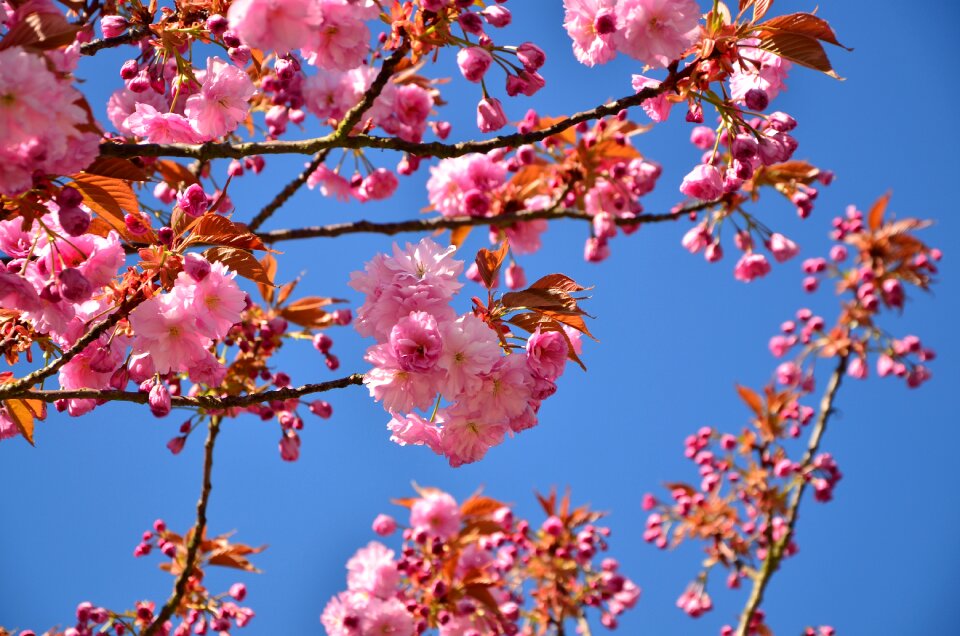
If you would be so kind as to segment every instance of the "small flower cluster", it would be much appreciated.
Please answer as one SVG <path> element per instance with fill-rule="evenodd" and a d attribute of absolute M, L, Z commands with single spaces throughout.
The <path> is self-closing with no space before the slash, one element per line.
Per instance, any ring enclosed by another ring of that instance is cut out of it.
<path fill-rule="evenodd" d="M 906 356 L 915 355 L 922 361 L 935 357 L 915 336 L 892 340 L 874 323 L 882 308 L 903 309 L 906 284 L 927 289 L 941 254 L 922 243 L 912 232 L 927 225 L 913 220 L 885 220 L 886 196 L 874 205 L 867 217 L 856 211 L 836 220 L 834 237 L 845 241 L 831 250 L 831 266 L 823 259 L 810 259 L 803 265 L 804 272 L 829 273 L 837 278 L 842 312 L 833 329 L 809 309 L 800 309 L 769 342 L 770 352 L 779 359 L 793 352 L 796 358 L 779 363 L 772 381 L 761 393 L 740 385 L 737 392 L 753 414 L 751 425 L 735 436 L 706 426 L 685 440 L 685 456 L 696 465 L 701 479 L 699 487 L 673 482 L 669 500 L 663 501 L 646 494 L 642 507 L 650 512 L 643 538 L 663 550 L 692 537 L 706 542 L 705 569 L 678 599 L 677 606 L 694 618 L 713 608 L 706 586 L 709 572 L 718 565 L 728 569 L 727 586 L 737 589 L 742 579 L 762 577 L 760 564 L 775 566 L 798 551 L 793 526 L 801 495 L 808 485 L 817 502 L 830 502 L 842 474 L 832 454 L 817 450 L 842 372 L 861 379 L 867 376 L 866 353 L 877 352 L 878 375 L 896 374 L 906 378 L 908 386 L 917 386 L 929 377 L 929 371 L 919 362 L 908 369 Z M 803 402 L 815 391 L 816 359 L 836 359 L 836 366 L 819 414 Z M 815 426 L 801 460 L 795 459 L 789 440 L 800 437 L 803 427 Z M 750 617 L 747 634 L 767 634 L 763 613 L 758 611 Z M 852 267 L 844 272 L 841 263 L 850 258 L 854 249 Z M 732 627 L 722 633 L 733 634 Z"/>
<path fill-rule="evenodd" d="M 325 608 L 321 620 L 329 636 L 371 636 L 388 633 L 403 636 L 423 633 L 434 628 L 440 636 L 469 636 L 538 633 L 571 620 L 584 621 L 588 608 L 599 610 L 601 623 L 610 630 L 617 626 L 617 617 L 636 604 L 641 590 L 619 571 L 619 563 L 610 557 L 594 564 L 597 555 L 607 550 L 608 529 L 595 524 L 602 516 L 585 508 L 570 509 L 568 497 L 558 502 L 555 495 L 539 498 L 548 518 L 535 530 L 527 520 L 516 520 L 511 509 L 500 501 L 476 495 L 459 504 L 446 492 L 419 488 L 419 497 L 398 502 L 410 509 L 409 526 L 402 531 L 403 541 L 399 553 L 374 540 L 347 561 L 347 590 L 334 597 Z M 394 518 L 380 514 L 372 525 L 376 533 L 386 538 L 398 529 Z"/>
<path fill-rule="evenodd" d="M 357 315 L 356 328 L 362 335 L 375 337 L 378 343 L 368 349 L 365 359 L 375 366 L 363 379 L 371 394 L 394 417 L 387 426 L 397 444 L 424 445 L 447 458 L 453 467 L 478 460 L 507 436 L 535 426 L 541 402 L 556 392 L 556 381 L 563 372 L 568 357 L 579 341 L 576 331 L 536 326 L 522 350 L 506 341 L 510 334 L 496 328 L 473 312 L 457 315 L 450 303 L 462 284 L 458 280 L 464 264 L 453 258 L 454 246 L 444 249 L 428 238 L 415 245 L 409 244 L 402 250 L 395 244 L 393 256 L 379 255 L 363 271 L 352 274 L 350 286 L 367 296 Z M 429 419 L 410 411 L 430 409 L 435 408 Z"/>

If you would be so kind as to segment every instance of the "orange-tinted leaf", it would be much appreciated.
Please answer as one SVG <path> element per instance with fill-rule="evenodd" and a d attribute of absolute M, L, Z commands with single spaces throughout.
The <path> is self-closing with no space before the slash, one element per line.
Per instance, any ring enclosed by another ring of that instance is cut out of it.
<path fill-rule="evenodd" d="M 90 165 L 84 169 L 84 173 L 130 181 L 145 181 L 147 177 L 143 169 L 139 167 L 129 160 L 115 157 L 99 157 Z"/>
<path fill-rule="evenodd" d="M 266 254 L 260 261 L 261 265 L 266 272 L 270 281 L 274 281 L 277 268 L 277 260 L 270 254 Z M 275 294 L 275 288 L 272 284 L 268 285 L 258 283 L 258 289 L 267 304 L 272 304 Z M 278 302 L 282 303 L 283 299 Z"/>
<path fill-rule="evenodd" d="M 197 178 L 187 167 L 172 160 L 158 160 L 155 165 L 167 183 L 175 187 L 182 184 L 184 187 L 198 182 Z"/>
<path fill-rule="evenodd" d="M 451 230 L 451 234 L 450 243 L 459 248 L 466 239 L 472 230 L 472 226 L 462 226 Z"/>
<path fill-rule="evenodd" d="M 775 17 L 756 26 L 762 33 L 769 31 L 789 32 L 824 41 L 845 49 L 850 50 L 838 41 L 834 32 L 827 21 L 813 14 L 807 13 L 795 13 Z"/>
<path fill-rule="evenodd" d="M 755 413 L 758 417 L 762 416 L 764 411 L 762 399 L 760 397 L 756 392 L 749 388 L 741 385 L 736 385 L 737 391 L 741 398 Z"/>
<path fill-rule="evenodd" d="M 273 286 L 272 278 L 268 272 L 250 251 L 231 247 L 215 247 L 205 251 L 203 255 L 208 261 L 222 263 L 242 276 L 257 283 L 258 285 Z"/>
<path fill-rule="evenodd" d="M 261 239 L 249 230 L 246 225 L 236 223 L 221 215 L 214 213 L 208 213 L 201 216 L 191 229 L 193 242 L 228 247 L 235 247 L 250 250 L 262 250 L 266 249 Z"/>
<path fill-rule="evenodd" d="M 587 288 L 581 286 L 567 276 L 562 274 L 550 274 L 541 278 L 532 284 L 529 288 L 542 289 L 559 289 L 568 292 L 572 292 L 583 291 Z"/>
<path fill-rule="evenodd" d="M 407 508 L 412 508 L 415 503 L 420 499 L 418 498 L 404 498 L 400 499 L 390 499 L 391 503 Z"/>
<path fill-rule="evenodd" d="M 803 66 L 820 71 L 837 79 L 841 79 L 834 71 L 823 47 L 817 39 L 800 34 L 788 32 L 774 32 L 761 38 L 759 47 Z"/>
<path fill-rule="evenodd" d="M 32 445 L 34 445 L 33 432 L 34 434 L 34 415 L 29 407 L 22 401 L 18 399 L 12 399 L 4 402 L 9 419 L 13 422 L 22 436 Z"/>
<path fill-rule="evenodd" d="M 504 241 L 496 252 L 483 248 L 478 251 L 476 258 L 476 263 L 478 267 L 479 273 L 485 285 L 488 289 L 492 288 L 494 283 L 498 277 L 499 271 L 506 256 L 508 249 L 508 244 Z"/>
<path fill-rule="evenodd" d="M 96 214 L 128 241 L 142 240 L 151 243 L 154 239 L 153 230 L 148 230 L 147 234 L 138 236 L 131 235 L 127 229 L 124 219 L 127 212 L 142 219 L 136 195 L 128 182 L 122 179 L 85 173 L 79 173 L 71 176 L 75 180 L 69 184 L 76 188 L 83 196 L 85 204 Z M 144 218 L 144 224 L 149 228 L 149 224 Z"/>
<path fill-rule="evenodd" d="M 868 217 L 868 222 L 870 230 L 876 232 L 882 225 L 884 215 L 890 199 L 890 193 L 888 192 L 879 198 L 873 205 L 870 210 Z"/>
<path fill-rule="evenodd" d="M 461 514 L 464 516 L 483 516 L 491 514 L 504 507 L 503 503 L 492 498 L 479 496 L 472 496 L 461 504 Z"/>
<path fill-rule="evenodd" d="M 498 603 L 491 593 L 488 585 L 480 584 L 475 584 L 471 585 L 467 585 L 464 590 L 465 594 L 481 602 L 492 613 L 499 617 L 501 614 Z"/>
<path fill-rule="evenodd" d="M 50 50 L 70 45 L 75 40 L 77 33 L 81 30 L 78 26 L 70 24 L 61 13 L 52 12 L 32 13 L 22 18 L 0 41 L 0 50 L 16 46 L 37 50 Z"/>
<path fill-rule="evenodd" d="M 501 304 L 505 307 L 513 309 L 526 308 L 558 311 L 562 310 L 579 314 L 585 313 L 577 307 L 576 299 L 565 292 L 554 288 L 548 289 L 534 288 L 506 293 L 500 299 Z"/>
<path fill-rule="evenodd" d="M 324 328 L 329 326 L 333 323 L 332 315 L 322 308 L 328 305 L 346 301 L 339 299 L 312 297 L 300 299 L 281 309 L 280 314 L 289 321 L 307 328 Z"/>

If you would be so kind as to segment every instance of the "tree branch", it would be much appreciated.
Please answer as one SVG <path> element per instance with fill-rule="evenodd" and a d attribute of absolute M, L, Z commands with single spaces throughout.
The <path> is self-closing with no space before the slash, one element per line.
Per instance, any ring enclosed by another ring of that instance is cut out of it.
<path fill-rule="evenodd" d="M 754 577 L 753 588 L 739 620 L 735 636 L 748 636 L 750 623 L 762 602 L 766 588 L 778 566 L 794 534 L 801 500 L 807 485 L 807 480 L 802 478 L 792 494 L 785 514 L 786 529 L 780 539 L 769 546 L 768 553 L 759 571 Z M 818 415 L 809 439 L 807 449 L 801 461 L 801 472 L 810 466 L 819 447 L 830 416 L 834 411 L 833 404 L 847 366 L 848 356 L 844 355 L 840 357 L 821 399 Z"/>
<path fill-rule="evenodd" d="M 155 618 L 144 631 L 144 636 L 152 636 L 162 629 L 164 623 L 174 615 L 186 591 L 187 583 L 196 565 L 198 549 L 204 537 L 207 523 L 206 511 L 212 486 L 211 476 L 213 461 L 213 452 L 217 436 L 220 430 L 220 416 L 211 416 L 208 428 L 208 434 L 204 448 L 203 482 L 200 497 L 197 503 L 196 521 L 187 546 L 185 562 L 182 570 L 176 579 L 173 592 Z"/>
<path fill-rule="evenodd" d="M 21 378 L 0 386 L 0 400 L 10 398 L 26 392 L 37 383 L 56 373 L 70 360 L 121 320 L 133 309 L 145 300 L 145 296 L 140 295 L 124 301 L 117 310 L 103 321 L 92 328 L 74 343 L 72 347 L 64 352 L 55 360 L 46 366 L 36 370 Z"/>
<path fill-rule="evenodd" d="M 371 148 L 397 150 L 424 157 L 452 158 L 471 153 L 485 153 L 496 149 L 534 143 L 560 133 L 582 122 L 613 115 L 673 89 L 677 82 L 691 73 L 696 65 L 688 65 L 682 72 L 672 73 L 658 87 L 647 87 L 636 93 L 565 118 L 543 129 L 526 133 L 514 133 L 483 140 L 467 141 L 449 144 L 440 142 L 417 143 L 391 137 L 381 137 L 359 134 L 341 138 L 336 131 L 322 137 L 297 141 L 275 141 L 234 143 L 209 143 L 197 145 L 144 143 L 140 144 L 102 142 L 100 149 L 100 155 L 127 158 L 149 156 L 185 157 L 203 160 L 222 158 L 240 158 L 257 154 L 313 154 L 329 148 Z"/>
<path fill-rule="evenodd" d="M 91 56 L 104 49 L 117 47 L 125 44 L 137 42 L 150 34 L 149 29 L 144 26 L 136 25 L 129 28 L 126 33 L 115 37 L 109 38 L 96 39 L 81 45 L 80 50 L 81 55 Z"/>
<path fill-rule="evenodd" d="M 347 136 L 359 122 L 365 112 L 371 107 L 386 85 L 393 74 L 397 66 L 404 58 L 409 50 L 409 43 L 405 40 L 384 62 L 378 74 L 360 101 L 347 112 L 332 135 L 334 140 L 342 139 Z M 311 175 L 326 158 L 329 153 L 329 147 L 316 153 L 304 171 L 284 187 L 282 191 L 253 218 L 249 225 L 250 231 L 255 231 L 305 183 Z"/>
<path fill-rule="evenodd" d="M 295 388 L 291 387 L 237 396 L 228 396 L 220 397 L 211 395 L 193 396 L 171 396 L 172 406 L 201 408 L 215 410 L 248 406 L 276 400 L 284 400 L 361 384 L 364 376 L 360 374 L 353 374 L 347 377 L 325 382 L 308 384 Z M 148 403 L 148 394 L 144 392 L 131 392 L 111 390 L 85 389 L 72 390 L 24 391 L 13 396 L 50 402 L 65 399 L 88 399 L 103 400 L 107 402 L 118 401 L 143 404 Z"/>
<path fill-rule="evenodd" d="M 590 222 L 593 217 L 585 212 L 573 209 L 565 209 L 555 210 L 547 209 L 486 217 L 438 217 L 392 222 L 376 222 L 364 220 L 330 225 L 278 230 L 263 232 L 258 235 L 264 242 L 270 244 L 278 242 L 299 239 L 323 237 L 327 238 L 356 233 L 375 233 L 391 235 L 408 232 L 426 232 L 470 226 L 489 225 L 504 226 L 519 222 L 530 221 L 538 219 L 573 219 Z M 719 200 L 692 202 L 679 207 L 671 212 L 660 214 L 641 214 L 631 218 L 615 218 L 617 226 L 627 226 L 678 220 L 685 214 L 701 211 L 717 205 Z"/>

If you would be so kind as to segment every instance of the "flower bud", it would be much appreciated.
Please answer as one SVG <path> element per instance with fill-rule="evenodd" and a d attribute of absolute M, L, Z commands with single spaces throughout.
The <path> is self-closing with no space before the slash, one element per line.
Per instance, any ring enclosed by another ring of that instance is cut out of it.
<path fill-rule="evenodd" d="M 501 102 L 495 98 L 485 97 L 478 102 L 477 111 L 477 126 L 481 132 L 492 132 L 501 129 L 507 122 L 506 116 L 503 110 Z"/>
<path fill-rule="evenodd" d="M 73 206 L 67 207 L 61 206 L 58 211 L 58 219 L 61 226 L 68 235 L 75 237 L 86 233 L 90 226 L 91 222 L 91 215 L 80 207 Z"/>

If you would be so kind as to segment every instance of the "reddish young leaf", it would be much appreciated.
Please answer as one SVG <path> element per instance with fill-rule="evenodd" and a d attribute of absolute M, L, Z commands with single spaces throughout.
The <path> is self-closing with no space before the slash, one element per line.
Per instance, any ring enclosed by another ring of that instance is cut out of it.
<path fill-rule="evenodd" d="M 16 399 L 12 399 L 4 402 L 9 419 L 13 422 L 22 436 L 32 445 L 34 445 L 33 432 L 34 434 L 34 414 L 32 410 L 23 400 Z"/>
<path fill-rule="evenodd" d="M 589 288 L 582 287 L 566 275 L 557 273 L 550 274 L 539 279 L 530 286 L 531 289 L 559 289 L 568 292 L 584 291 Z"/>
<path fill-rule="evenodd" d="M 236 223 L 221 215 L 214 213 L 207 213 L 200 217 L 190 228 L 192 233 L 191 243 L 240 248 L 250 250 L 263 250 L 267 249 L 260 238 L 249 230 L 246 225 Z"/>
<path fill-rule="evenodd" d="M 891 195 L 889 192 L 882 196 L 873 204 L 868 215 L 868 225 L 871 231 L 876 232 L 882 226 L 883 218 L 889 202 Z"/>
<path fill-rule="evenodd" d="M 775 17 L 756 26 L 761 32 L 761 37 L 766 31 L 777 32 L 789 32 L 824 41 L 845 49 L 850 50 L 838 41 L 834 32 L 827 21 L 813 14 L 807 13 L 795 13 Z"/>
<path fill-rule="evenodd" d="M 472 230 L 472 226 L 462 226 L 451 230 L 451 234 L 450 243 L 458 248 L 462 246 L 462 245 Z"/>
<path fill-rule="evenodd" d="M 203 256 L 209 261 L 222 263 L 242 276 L 260 285 L 272 287 L 273 283 L 271 275 L 250 251 L 238 248 L 228 247 L 214 247 L 203 252 Z"/>
<path fill-rule="evenodd" d="M 129 181 L 147 181 L 147 176 L 144 170 L 129 160 L 115 157 L 98 157 L 94 162 L 84 169 L 84 173 Z"/>
<path fill-rule="evenodd" d="M 270 254 L 266 254 L 260 261 L 261 265 L 266 272 L 270 281 L 274 281 L 277 268 L 277 260 Z M 258 283 L 258 289 L 266 303 L 272 304 L 275 296 L 275 286 L 272 284 L 267 285 Z M 282 303 L 285 299 L 281 299 L 278 303 Z"/>
<path fill-rule="evenodd" d="M 172 160 L 160 160 L 155 163 L 156 167 L 168 184 L 176 188 L 182 185 L 184 187 L 198 182 L 197 178 L 187 167 Z"/>
<path fill-rule="evenodd" d="M 774 53 L 784 58 L 806 67 L 817 70 L 837 79 L 841 79 L 833 69 L 824 49 L 818 40 L 801 34 L 786 32 L 774 32 L 761 38 L 759 47 Z"/>
<path fill-rule="evenodd" d="M 492 498 L 473 495 L 461 504 L 461 513 L 464 517 L 471 516 L 485 516 L 491 514 L 504 507 L 505 504 Z"/>
<path fill-rule="evenodd" d="M 740 385 L 736 385 L 737 392 L 741 398 L 754 412 L 758 417 L 762 417 L 764 413 L 763 401 L 757 393 L 750 388 Z"/>
<path fill-rule="evenodd" d="M 329 326 L 333 323 L 332 315 L 321 308 L 334 303 L 347 302 L 341 299 L 313 297 L 308 297 L 300 299 L 281 309 L 279 314 L 289 321 L 307 328 L 324 328 Z"/>
<path fill-rule="evenodd" d="M 69 23 L 61 13 L 49 12 L 42 13 L 31 13 L 23 17 L 0 41 L 0 50 L 16 46 L 36 50 L 50 50 L 70 45 L 75 40 L 80 27 Z"/>
<path fill-rule="evenodd" d="M 508 251 L 508 244 L 504 241 L 496 252 L 483 248 L 478 251 L 476 258 L 476 262 L 481 277 L 486 287 L 491 289 L 499 274 L 500 269 Z"/>

